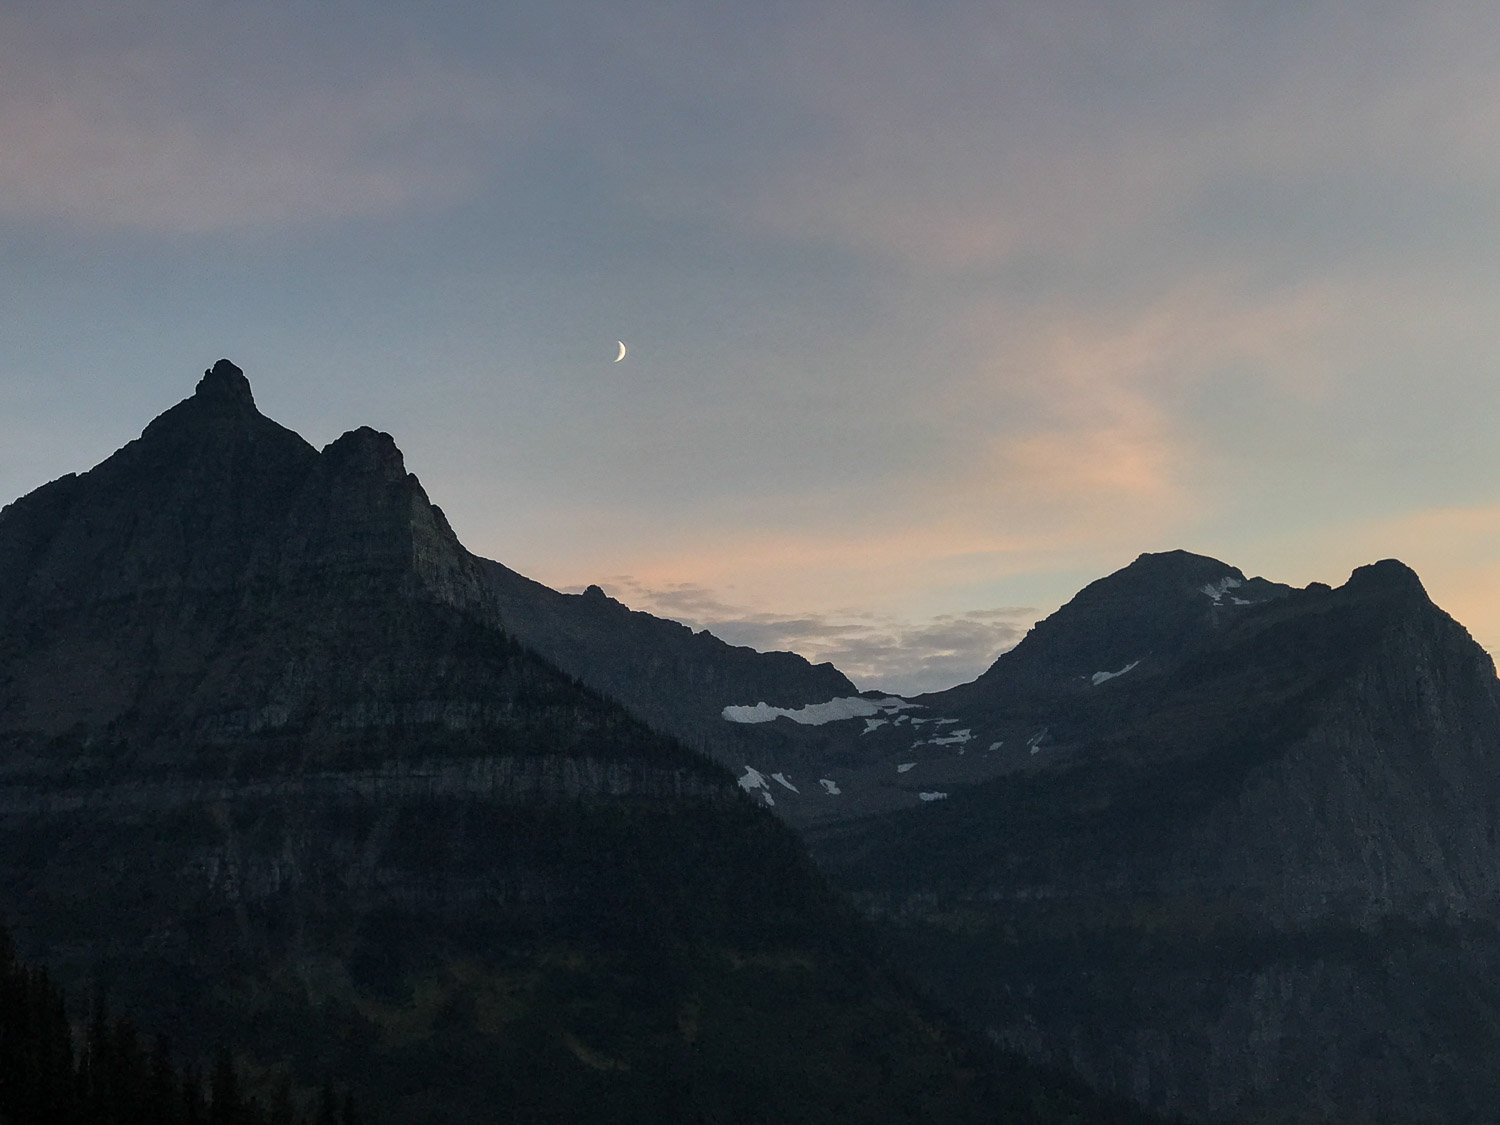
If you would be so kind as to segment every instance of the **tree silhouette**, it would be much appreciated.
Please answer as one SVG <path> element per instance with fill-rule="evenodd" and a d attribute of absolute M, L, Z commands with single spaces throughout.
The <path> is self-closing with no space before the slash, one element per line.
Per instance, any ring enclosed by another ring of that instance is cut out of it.
<path fill-rule="evenodd" d="M 289 1081 L 284 1077 L 268 1108 L 247 1094 L 229 1048 L 223 1046 L 216 1055 L 207 1090 L 198 1072 L 190 1066 L 178 1070 L 165 1037 L 156 1036 L 147 1052 L 135 1022 L 127 1015 L 111 1018 L 103 991 L 96 991 L 83 1034 L 77 1040 L 67 1017 L 64 995 L 43 970 L 18 962 L 9 932 L 0 924 L 0 1125 L 309 1125 L 295 1105 Z M 332 1082 L 324 1086 L 316 1120 L 319 1125 L 357 1125 L 353 1096 L 346 1092 L 341 1107 Z"/>

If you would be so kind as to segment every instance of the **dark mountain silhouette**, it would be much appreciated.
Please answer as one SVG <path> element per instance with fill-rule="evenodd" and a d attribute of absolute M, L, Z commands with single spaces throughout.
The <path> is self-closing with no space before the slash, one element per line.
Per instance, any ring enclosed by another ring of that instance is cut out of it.
<path fill-rule="evenodd" d="M 1087 588 L 976 681 L 923 701 L 970 723 L 1046 731 L 1003 775 L 960 788 L 933 805 L 814 829 L 813 849 L 832 878 L 899 931 L 901 947 L 932 989 L 1003 1043 L 1154 1105 L 1217 1121 L 1490 1121 L 1500 1100 L 1500 928 L 1500 691 L 1492 662 L 1459 625 L 1431 603 L 1414 572 L 1390 559 L 1355 571 L 1344 587 L 1295 590 L 1251 580 L 1213 560 L 1177 553 L 1148 557 Z"/>
<path fill-rule="evenodd" d="M 463 549 L 386 434 L 356 429 L 319 451 L 258 413 L 242 372 L 221 360 L 185 400 L 98 468 L 45 486 L 0 513 L 0 901 L 22 953 L 48 966 L 75 996 L 102 991 L 193 1059 L 232 1044 L 245 1072 L 312 1093 L 328 1075 L 365 1093 L 365 1120 L 814 1121 L 1143 1120 L 1135 1110 L 1095 1098 L 1075 1083 L 1001 1059 L 930 1013 L 870 952 L 863 926 L 816 874 L 796 837 L 742 792 L 725 768 L 655 731 L 508 633 L 494 569 Z M 779 658 L 794 676 L 834 677 Z"/>
<path fill-rule="evenodd" d="M 1240 570 L 1213 559 L 1180 551 L 1142 555 L 1131 565 L 1084 588 L 1071 601 L 1030 631 L 1019 645 L 1003 655 L 970 686 L 939 693 L 945 706 L 971 705 L 992 707 L 1044 697 L 1063 697 L 1095 686 L 1094 675 L 1130 668 L 1138 677 L 1175 670 L 1242 614 L 1245 607 L 1285 596 L 1291 588 L 1259 578 L 1247 579 Z"/>
<path fill-rule="evenodd" d="M 630 609 L 592 585 L 581 594 L 560 594 L 493 561 L 481 564 L 497 601 L 504 626 L 513 635 L 590 686 L 621 701 L 648 724 L 732 765 L 754 733 L 723 721 L 724 707 L 759 702 L 792 709 L 816 701 L 858 694 L 853 684 L 831 664 L 812 665 L 801 656 L 786 652 L 761 653 L 747 647 L 730 645 L 705 630 L 695 632 L 682 624 Z"/>
<path fill-rule="evenodd" d="M 663 729 L 689 730 L 739 774 L 742 786 L 804 832 L 826 873 L 890 928 L 900 954 L 938 998 L 1003 1044 L 1150 1104 L 1216 1121 L 1490 1121 L 1500 1100 L 1500 851 L 1500 690 L 1490 658 L 1428 598 L 1416 574 L 1392 559 L 1358 569 L 1344 586 L 1292 589 L 1207 557 L 1175 551 L 1148 555 L 1087 587 L 972 683 L 905 701 L 800 685 L 770 705 L 791 713 L 751 725 L 722 719 L 723 738 L 667 708 L 655 717 Z M 553 652 L 575 675 L 598 675 L 594 652 L 625 643 L 625 610 L 613 605 L 586 643 Z M 652 667 L 651 633 L 639 625 L 635 668 Z"/>

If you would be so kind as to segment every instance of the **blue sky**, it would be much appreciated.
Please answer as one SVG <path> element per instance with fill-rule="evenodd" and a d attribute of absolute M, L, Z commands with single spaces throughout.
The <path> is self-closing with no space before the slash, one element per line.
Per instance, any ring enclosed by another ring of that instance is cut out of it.
<path fill-rule="evenodd" d="M 221 355 L 245 368 L 263 411 L 320 444 L 361 423 L 389 430 L 469 547 L 561 589 L 598 581 L 631 605 L 680 617 L 737 641 L 833 659 L 865 687 L 934 688 L 969 677 L 1081 585 L 1146 551 L 1186 547 L 1281 581 L 1341 581 L 1355 565 L 1393 555 L 1415 565 L 1435 599 L 1491 647 L 1500 641 L 1500 459 L 1493 436 L 1500 385 L 1500 15 L 1471 4 L 851 4 L 791 4 L 16 4 L 0 9 L 0 496 L 96 463 L 171 404 Z"/>

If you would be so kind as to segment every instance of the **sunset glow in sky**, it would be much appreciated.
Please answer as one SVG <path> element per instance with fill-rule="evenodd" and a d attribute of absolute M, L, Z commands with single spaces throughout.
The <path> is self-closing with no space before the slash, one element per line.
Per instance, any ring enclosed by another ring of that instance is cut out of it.
<path fill-rule="evenodd" d="M 101 460 L 174 402 L 222 355 L 246 370 L 261 410 L 319 445 L 362 423 L 389 431 L 468 547 L 559 589 L 598 582 L 628 604 L 712 628 L 726 639 L 833 660 L 862 686 L 912 691 L 966 680 L 1082 585 L 1145 552 L 1185 547 L 1279 581 L 1341 583 L 1355 565 L 1397 556 L 1420 572 L 1432 597 L 1493 650 L 1500 640 L 1500 10 L 1470 3 L 830 3 L 268 4 L 11 4 L 0 10 L 0 502 Z"/>

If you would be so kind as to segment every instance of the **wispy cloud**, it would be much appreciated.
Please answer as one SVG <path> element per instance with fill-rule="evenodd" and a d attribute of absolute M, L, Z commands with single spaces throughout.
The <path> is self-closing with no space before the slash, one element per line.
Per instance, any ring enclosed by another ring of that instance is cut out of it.
<path fill-rule="evenodd" d="M 1500 87 L 1488 48 L 1499 29 L 1494 12 L 1446 3 L 1353 14 L 1340 4 L 1317 3 L 1277 12 L 1223 4 L 1176 3 L 1124 10 L 1108 4 L 1070 3 L 1037 9 L 944 5 L 917 24 L 874 9 L 861 16 L 812 7 L 784 39 L 776 63 L 814 104 L 822 127 L 806 150 L 757 182 L 751 211 L 768 225 L 799 237 L 830 240 L 938 270 L 985 268 L 1039 254 L 1108 270 L 1110 258 L 1126 249 L 1137 267 L 1209 238 L 1244 249 L 1301 256 L 1367 240 L 1370 221 L 1385 221 L 1384 239 L 1402 240 L 1452 221 L 1452 213 L 1409 205 L 1425 191 L 1437 190 L 1451 207 L 1466 193 L 1476 205 L 1500 182 L 1500 160 L 1491 144 Z M 953 84 L 933 78 L 947 72 L 962 76 Z"/>
<path fill-rule="evenodd" d="M 250 4 L 241 14 L 170 4 L 128 15 L 81 8 L 66 15 L 6 12 L 0 24 L 0 215 L 163 231 L 191 232 L 387 215 L 407 208 L 448 203 L 475 192 L 505 146 L 525 139 L 550 106 L 545 85 L 526 76 L 485 73 L 429 50 L 376 41 L 359 26 L 289 21 L 287 12 Z"/>

